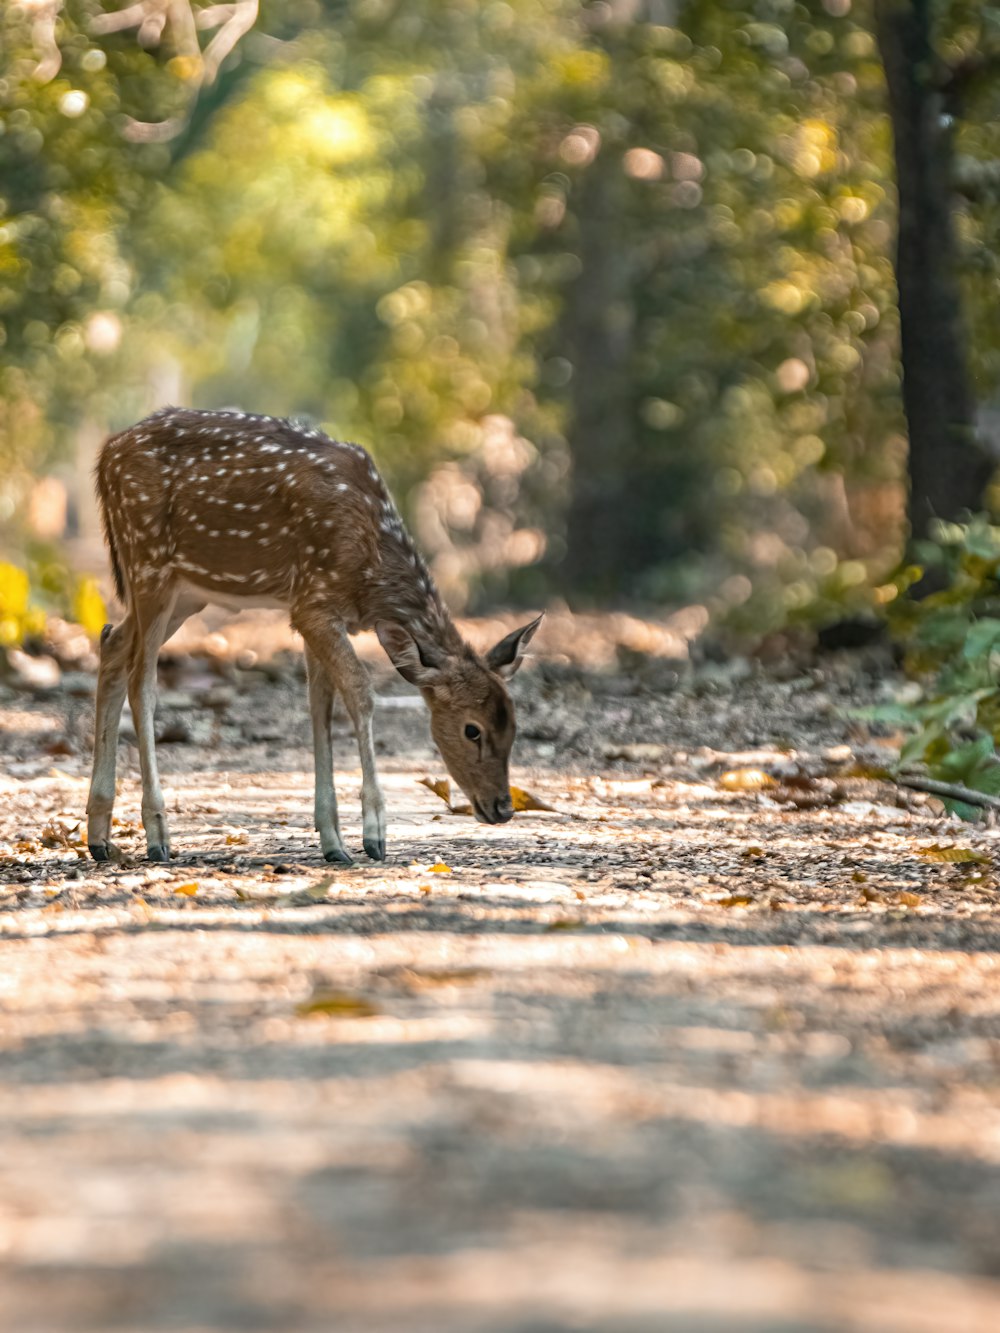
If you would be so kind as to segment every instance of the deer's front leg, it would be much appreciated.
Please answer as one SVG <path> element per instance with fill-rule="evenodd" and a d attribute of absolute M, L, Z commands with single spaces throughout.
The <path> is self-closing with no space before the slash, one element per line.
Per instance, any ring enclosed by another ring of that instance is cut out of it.
<path fill-rule="evenodd" d="M 315 779 L 314 814 L 315 826 L 319 834 L 324 857 L 327 861 L 347 865 L 355 864 L 343 845 L 340 831 L 334 782 L 331 737 L 332 709 L 334 697 L 329 675 L 319 656 L 307 643 L 306 654 L 310 713 L 312 723 Z"/>
<path fill-rule="evenodd" d="M 374 700 L 370 684 L 362 666 L 355 660 L 358 670 L 364 677 L 363 686 L 359 690 L 354 703 L 344 696 L 355 729 L 362 772 L 362 788 L 363 844 L 366 854 L 373 860 L 384 860 L 386 855 L 386 812 L 384 798 L 379 781 L 376 764 L 373 733 Z"/>
<path fill-rule="evenodd" d="M 384 797 L 379 783 L 375 758 L 373 731 L 374 698 L 367 672 L 357 658 L 346 632 L 342 627 L 328 625 L 312 636 L 310 642 L 314 655 L 320 655 L 329 677 L 340 691 L 356 734 L 362 773 L 362 789 L 363 845 L 368 856 L 375 860 L 384 860 L 386 852 L 386 813 Z"/>

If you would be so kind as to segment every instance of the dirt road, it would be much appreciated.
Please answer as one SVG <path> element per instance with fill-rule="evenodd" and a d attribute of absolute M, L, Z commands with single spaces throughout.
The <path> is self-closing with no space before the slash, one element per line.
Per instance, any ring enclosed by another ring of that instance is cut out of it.
<path fill-rule="evenodd" d="M 85 787 L 88 702 L 69 693 L 7 695 L 0 716 L 0 1327 L 7 1333 L 248 1333 L 492 1333 L 877 1330 L 881 1333 L 992 1333 L 1000 1324 L 1000 909 L 992 872 L 997 834 L 944 822 L 937 807 L 874 779 L 872 740 L 845 712 L 881 687 L 859 667 L 841 664 L 786 681 L 729 669 L 590 679 L 557 667 L 524 674 L 515 781 L 555 808 L 491 830 L 453 813 L 416 779 L 439 776 L 422 712 L 393 691 L 378 716 L 391 818 L 389 862 L 330 873 L 311 833 L 307 724 L 300 680 L 245 670 L 220 681 L 168 671 L 160 725 L 176 855 L 169 867 L 140 862 L 135 751 L 122 746 L 121 864 L 98 868 L 76 854 Z M 360 856 L 359 775 L 345 723 L 339 728 L 339 787 L 346 838 Z M 933 844 L 959 844 L 984 860 L 936 861 Z"/>

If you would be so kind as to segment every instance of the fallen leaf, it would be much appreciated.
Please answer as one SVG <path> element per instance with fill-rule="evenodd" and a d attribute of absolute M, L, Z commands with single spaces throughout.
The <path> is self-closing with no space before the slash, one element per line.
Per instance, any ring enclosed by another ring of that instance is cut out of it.
<path fill-rule="evenodd" d="M 199 882 L 190 882 L 174 887 L 172 893 L 191 897 L 197 894 L 199 890 Z"/>
<path fill-rule="evenodd" d="M 457 815 L 473 815 L 472 806 L 464 802 L 456 804 L 452 803 L 450 783 L 447 779 L 432 780 L 428 776 L 417 780 L 419 784 L 425 786 L 441 799 L 448 807 L 450 813 Z"/>
<path fill-rule="evenodd" d="M 227 833 L 225 837 L 225 843 L 228 845 L 246 845 L 249 841 L 249 836 L 244 830 L 239 832 Z"/>
<path fill-rule="evenodd" d="M 916 907 L 921 906 L 924 901 L 920 895 L 910 892 L 899 892 L 896 897 L 897 902 L 902 905 L 910 907 Z"/>
<path fill-rule="evenodd" d="M 306 1000 L 297 1005 L 295 1011 L 297 1016 L 306 1017 L 320 1014 L 333 1016 L 358 1018 L 375 1016 L 380 1012 L 366 997 L 346 991 L 318 989 Z"/>
<path fill-rule="evenodd" d="M 43 827 L 40 836 L 40 841 L 45 848 L 69 848 L 73 846 L 70 831 L 53 819 Z M 79 824 L 77 824 L 72 831 L 74 833 L 78 832 Z"/>
<path fill-rule="evenodd" d="M 441 862 L 438 862 L 428 868 L 428 873 L 435 874 L 449 874 L 453 873 L 451 867 Z"/>
<path fill-rule="evenodd" d="M 753 905 L 754 900 L 751 895 L 743 894 L 732 894 L 716 899 L 709 900 L 715 905 L 729 908 L 734 907 Z"/>
<path fill-rule="evenodd" d="M 510 791 L 514 810 L 518 812 L 533 811 L 538 811 L 558 813 L 556 808 L 542 801 L 530 792 L 515 786 L 511 786 Z"/>
<path fill-rule="evenodd" d="M 737 792 L 745 792 L 758 791 L 777 786 L 776 780 L 770 775 L 758 768 L 742 768 L 727 771 L 720 775 L 717 783 L 723 790 Z"/>
<path fill-rule="evenodd" d="M 972 863 L 990 865 L 990 858 L 987 854 L 976 851 L 970 848 L 947 845 L 934 844 L 928 847 L 917 848 L 917 854 L 930 861 L 940 863 L 959 864 Z"/>
<path fill-rule="evenodd" d="M 559 918 L 552 921 L 546 925 L 545 930 L 548 932 L 569 931 L 581 929 L 585 923 L 580 920 L 565 918 Z"/>
<path fill-rule="evenodd" d="M 451 968 L 428 968 L 399 966 L 387 968 L 375 974 L 384 980 L 398 984 L 410 990 L 418 990 L 437 987 L 473 984 L 492 975 L 488 969 L 477 967 Z"/>

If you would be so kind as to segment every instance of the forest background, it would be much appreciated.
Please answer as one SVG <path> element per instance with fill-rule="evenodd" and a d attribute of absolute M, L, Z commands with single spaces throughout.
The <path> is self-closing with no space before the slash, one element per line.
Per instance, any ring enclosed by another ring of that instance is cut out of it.
<path fill-rule="evenodd" d="M 93 0 L 20 0 L 0 18 L 0 557 L 0 635 L 10 642 L 32 624 L 34 598 L 59 598 L 73 570 L 101 569 L 88 473 L 102 437 L 168 401 L 300 417 L 369 447 L 400 498 L 446 596 L 459 611 L 506 603 L 699 607 L 709 616 L 759 636 L 798 618 L 820 623 L 894 600 L 908 537 L 934 536 L 933 522 L 989 505 L 1000 426 L 1000 7 L 968 0 L 597 0 L 247 0 L 215 5 L 149 0 L 119 8 Z M 91 591 L 76 610 L 96 621 L 104 614 Z"/>

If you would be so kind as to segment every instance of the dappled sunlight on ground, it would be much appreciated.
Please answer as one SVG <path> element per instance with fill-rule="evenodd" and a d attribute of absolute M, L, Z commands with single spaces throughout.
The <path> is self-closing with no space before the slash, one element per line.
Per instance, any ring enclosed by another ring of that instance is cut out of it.
<path fill-rule="evenodd" d="M 197 702 L 198 666 L 170 665 L 161 726 L 184 713 L 192 739 L 160 746 L 176 857 L 168 866 L 143 862 L 134 748 L 122 743 L 117 865 L 97 866 L 78 855 L 87 763 L 85 715 L 66 754 L 46 751 L 77 704 L 58 695 L 16 701 L 0 729 L 7 776 L 0 778 L 0 1006 L 0 1247 L 6 1326 L 16 1330 L 386 1330 L 464 1333 L 584 1329 L 607 1331 L 994 1330 L 1000 1318 L 995 1239 L 1000 1217 L 1000 941 L 991 865 L 939 863 L 926 850 L 955 840 L 993 861 L 996 831 L 945 824 L 935 803 L 870 776 L 879 746 L 847 714 L 875 681 L 839 666 L 802 683 L 690 673 L 665 692 L 630 693 L 629 679 L 524 673 L 514 779 L 555 809 L 490 829 L 451 812 L 418 778 L 442 776 L 420 711 L 392 692 L 377 718 L 390 820 L 388 862 L 335 869 L 323 863 L 311 825 L 311 782 L 302 684 L 293 662 L 279 679 L 237 674 L 222 704 Z M 346 725 L 337 723 L 338 788 L 346 843 L 360 857 L 359 774 Z"/>

